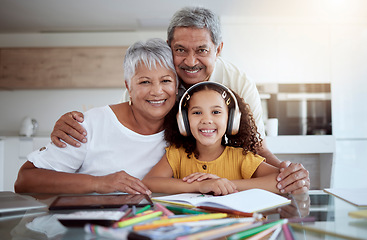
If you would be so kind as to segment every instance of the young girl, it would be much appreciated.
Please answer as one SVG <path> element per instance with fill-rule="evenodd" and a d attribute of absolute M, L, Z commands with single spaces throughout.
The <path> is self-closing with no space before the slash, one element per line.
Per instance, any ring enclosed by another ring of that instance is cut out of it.
<path fill-rule="evenodd" d="M 166 118 L 165 125 L 165 139 L 171 146 L 166 148 L 166 153 L 163 157 L 151 170 L 142 181 L 151 191 L 172 194 L 186 192 L 193 192 L 210 193 L 216 195 L 224 195 L 252 188 L 259 188 L 279 193 L 276 187 L 276 176 L 280 173 L 278 169 L 266 163 L 263 158 L 256 154 L 256 150 L 261 146 L 261 140 L 249 107 L 239 96 L 221 84 L 213 82 L 201 82 L 189 88 L 184 94 L 179 103 L 178 108 L 174 108 Z M 177 121 L 173 114 L 177 112 Z"/>

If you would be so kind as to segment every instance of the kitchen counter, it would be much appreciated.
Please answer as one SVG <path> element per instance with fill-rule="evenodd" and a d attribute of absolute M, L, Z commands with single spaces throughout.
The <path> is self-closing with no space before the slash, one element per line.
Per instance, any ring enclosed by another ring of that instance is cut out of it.
<path fill-rule="evenodd" d="M 301 154 L 324 153 L 335 153 L 335 137 L 331 135 L 280 135 L 282 136 L 266 137 L 266 142 L 269 149 L 275 154 Z M 34 149 L 38 149 L 38 146 L 43 145 L 50 141 L 49 134 L 37 134 L 36 136 L 32 137 L 17 136 L 14 134 L 0 134 L 0 139 L 18 138 L 24 140 L 33 140 Z"/>
<path fill-rule="evenodd" d="M 334 136 L 330 135 L 279 135 L 281 136 L 270 137 L 266 137 L 266 142 L 269 149 L 282 161 L 289 161 L 293 163 L 301 163 L 309 172 L 309 176 L 311 180 L 311 189 L 320 189 L 332 187 L 333 183 L 334 162 L 336 147 L 336 141 Z"/>
<path fill-rule="evenodd" d="M 331 135 L 286 135 L 282 135 L 284 136 L 266 137 L 266 142 L 269 149 L 275 154 L 302 154 L 323 153 L 335 153 L 335 137 Z"/>
<path fill-rule="evenodd" d="M 310 172 L 310 177 L 312 184 L 312 189 L 321 189 L 325 187 L 330 187 L 332 183 L 331 179 L 335 152 L 335 137 L 328 135 L 305 135 L 301 136 L 285 136 L 267 137 L 266 141 L 269 148 L 279 159 L 283 161 L 288 160 L 295 163 L 298 162 L 303 164 L 306 169 Z M 50 142 L 50 137 L 45 135 L 37 135 L 33 137 L 26 137 L 18 136 L 14 135 L 0 135 L 0 139 L 2 143 L 2 149 L 0 149 L 0 159 L 3 163 L 4 169 L 0 170 L 3 172 L 3 179 L 0 179 L 0 191 L 3 184 L 3 190 L 13 190 L 13 185 L 20 167 L 26 160 L 27 155 L 34 150 L 38 149 Z"/>

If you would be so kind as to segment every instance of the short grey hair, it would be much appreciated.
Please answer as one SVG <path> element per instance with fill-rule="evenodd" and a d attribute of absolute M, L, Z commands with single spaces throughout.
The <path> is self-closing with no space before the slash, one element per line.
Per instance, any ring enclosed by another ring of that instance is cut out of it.
<path fill-rule="evenodd" d="M 178 78 L 175 70 L 171 48 L 168 45 L 164 40 L 157 38 L 153 38 L 146 41 L 147 42 L 140 41 L 136 42 L 129 47 L 126 52 L 124 62 L 124 77 L 127 84 L 130 87 L 132 77 L 134 76 L 137 68 L 140 64 L 144 64 L 146 66 L 151 70 L 153 66 L 155 68 L 157 67 L 157 63 L 161 66 L 171 70 L 175 73 L 176 79 L 176 83 L 178 86 Z"/>
<path fill-rule="evenodd" d="M 218 16 L 212 11 L 208 9 L 201 7 L 185 7 L 178 11 L 174 14 L 168 27 L 167 34 L 168 45 L 171 46 L 171 41 L 172 43 L 174 31 L 176 27 L 189 27 L 196 28 L 200 29 L 207 28 L 211 35 L 212 41 L 217 48 L 222 41 L 222 37 L 220 21 Z"/>

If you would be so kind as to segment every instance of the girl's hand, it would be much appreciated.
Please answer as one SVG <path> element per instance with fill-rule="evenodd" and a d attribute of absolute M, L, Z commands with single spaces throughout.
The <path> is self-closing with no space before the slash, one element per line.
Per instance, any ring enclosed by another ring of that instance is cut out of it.
<path fill-rule="evenodd" d="M 182 180 L 188 183 L 193 183 L 191 182 L 197 181 L 199 182 L 203 180 L 210 179 L 216 179 L 220 178 L 216 175 L 207 173 L 196 172 L 196 173 L 191 174 L 183 178 Z"/>
<path fill-rule="evenodd" d="M 211 193 L 214 195 L 225 195 L 233 193 L 238 192 L 236 185 L 232 182 L 225 178 L 218 178 L 214 179 L 208 179 L 201 182 L 200 181 L 199 192 L 204 193 Z"/>

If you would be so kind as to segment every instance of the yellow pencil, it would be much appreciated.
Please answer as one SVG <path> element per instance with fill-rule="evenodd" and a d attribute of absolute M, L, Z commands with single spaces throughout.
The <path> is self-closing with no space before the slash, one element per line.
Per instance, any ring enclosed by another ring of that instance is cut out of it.
<path fill-rule="evenodd" d="M 187 240 L 206 239 L 216 239 L 222 237 L 241 231 L 243 231 L 247 229 L 261 225 L 260 221 L 256 223 L 250 222 L 245 222 L 243 223 L 236 223 L 232 225 L 228 226 L 219 227 L 211 230 L 206 231 L 178 237 L 177 240 Z"/>
<path fill-rule="evenodd" d="M 203 220 L 216 219 L 223 218 L 227 217 L 227 214 L 223 213 L 215 213 L 213 214 L 197 215 L 193 216 L 178 218 L 165 219 L 153 221 L 153 222 L 149 224 L 137 225 L 136 225 L 132 228 L 136 231 L 152 229 L 161 227 L 173 225 L 174 223 L 191 222 Z"/>
<path fill-rule="evenodd" d="M 168 201 L 156 199 L 152 198 L 153 201 L 160 202 L 168 204 L 180 206 L 190 208 L 195 208 L 195 206 L 193 205 L 183 203 Z"/>
<path fill-rule="evenodd" d="M 133 217 L 131 218 L 117 223 L 118 227 L 124 227 L 138 223 L 152 218 L 157 217 L 163 214 L 162 211 L 155 211 L 153 212 L 139 216 Z"/>

